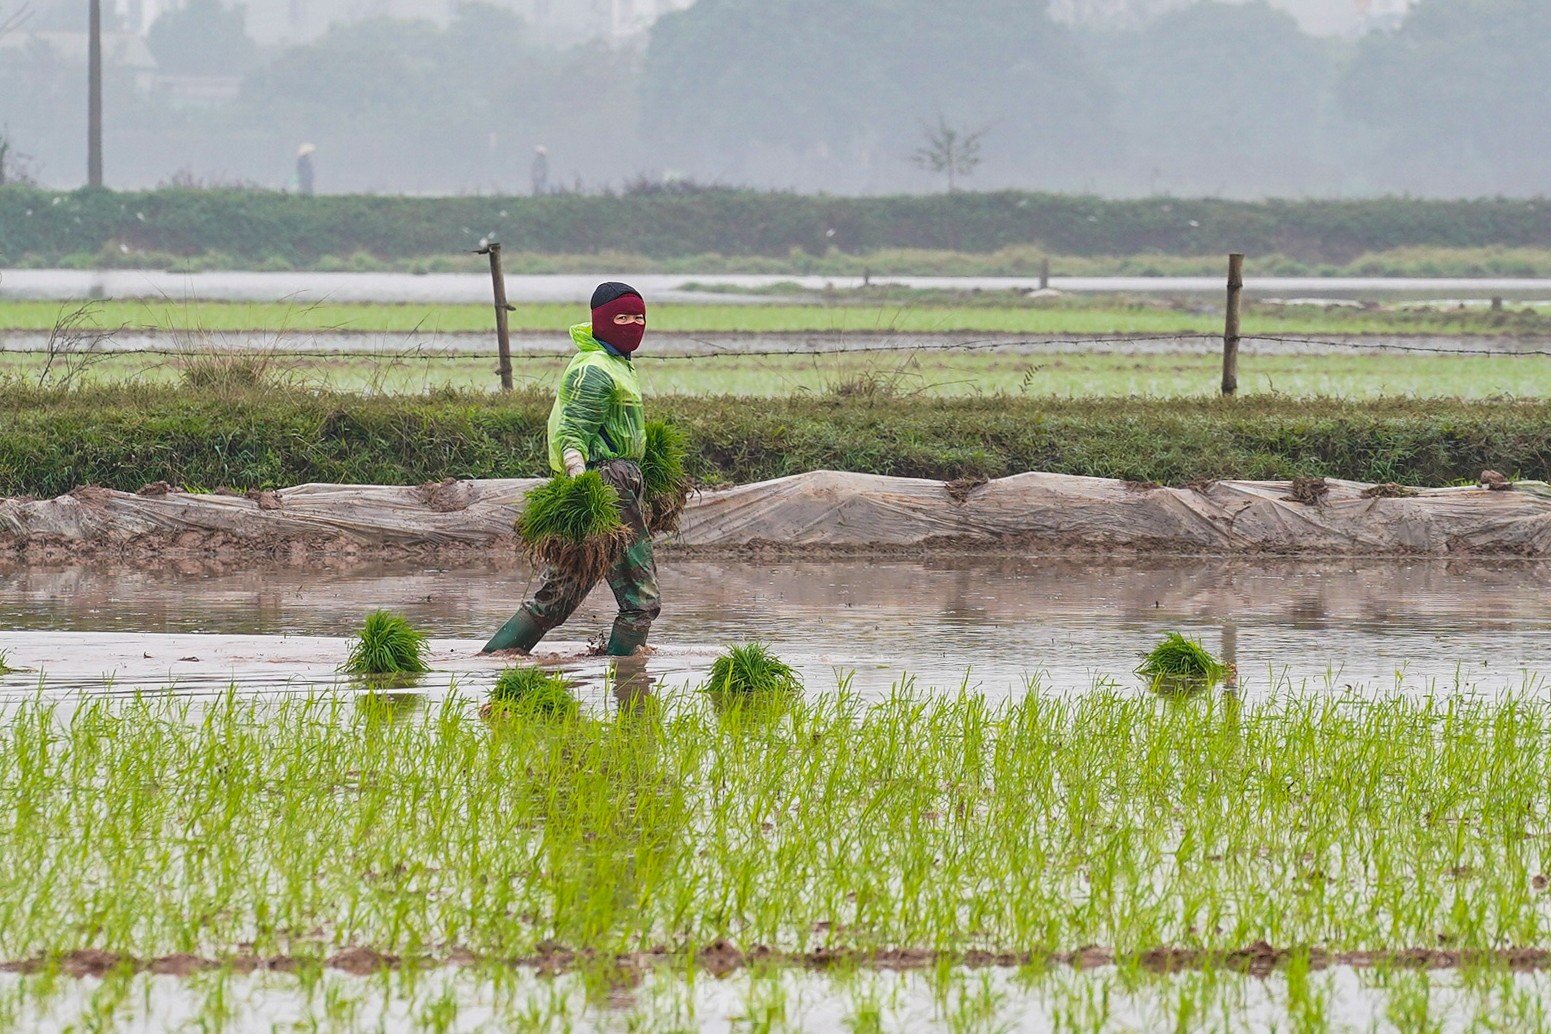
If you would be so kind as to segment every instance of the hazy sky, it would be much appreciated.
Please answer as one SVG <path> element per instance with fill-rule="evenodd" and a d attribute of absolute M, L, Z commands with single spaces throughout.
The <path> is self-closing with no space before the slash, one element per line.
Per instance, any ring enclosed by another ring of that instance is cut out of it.
<path fill-rule="evenodd" d="M 1307 31 L 1320 34 L 1337 35 L 1359 33 L 1379 20 L 1400 16 L 1412 0 L 1270 0 L 1271 4 L 1294 15 Z M 1050 0 L 1051 11 L 1065 20 L 1104 23 L 1128 22 L 1174 7 L 1184 6 L 1194 0 Z"/>
<path fill-rule="evenodd" d="M 267 41 L 320 30 L 323 23 L 342 17 L 351 18 L 377 13 L 402 16 L 416 14 L 443 20 L 454 3 L 449 0 L 244 0 L 255 35 Z M 581 26 L 614 23 L 616 32 L 627 24 L 639 25 L 659 13 L 689 4 L 684 0 L 484 0 L 516 10 L 528 19 L 579 33 Z M 1409 0 L 1270 0 L 1275 5 L 1295 15 L 1308 31 L 1324 34 L 1346 34 L 1361 31 L 1373 18 L 1403 11 Z M 1070 19 L 1103 21 L 1128 18 L 1187 3 L 1192 0 L 1050 0 L 1052 10 Z M 117 7 L 147 25 L 160 10 L 177 5 L 177 0 L 116 0 Z"/>

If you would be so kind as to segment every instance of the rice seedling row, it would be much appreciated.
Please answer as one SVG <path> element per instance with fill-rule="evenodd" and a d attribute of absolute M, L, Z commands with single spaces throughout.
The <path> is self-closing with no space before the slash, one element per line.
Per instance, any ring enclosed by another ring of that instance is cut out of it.
<path fill-rule="evenodd" d="M 902 693 L 871 707 L 845 691 L 810 703 L 785 697 L 731 707 L 710 693 L 648 701 L 608 716 L 569 712 L 481 724 L 470 701 L 453 699 L 407 718 L 333 697 L 260 704 L 234 695 L 202 705 L 165 698 L 83 702 L 67 719 L 41 698 L 14 709 L 0 745 L 7 829 L 0 841 L 0 958 L 19 961 L 93 948 L 146 959 L 182 952 L 213 960 L 280 955 L 325 959 L 348 947 L 414 960 L 538 958 L 557 949 L 600 958 L 646 952 L 690 959 L 723 942 L 742 953 L 927 951 L 948 959 L 979 951 L 1031 959 L 1095 944 L 1129 958 L 1164 946 L 1220 956 L 1262 942 L 1293 953 L 1446 949 L 1471 955 L 1544 944 L 1551 916 L 1544 837 L 1551 706 L 1540 699 L 1278 699 L 1249 709 L 1218 699 L 1189 709 L 1119 693 L 995 704 L 968 695 L 929 699 Z"/>

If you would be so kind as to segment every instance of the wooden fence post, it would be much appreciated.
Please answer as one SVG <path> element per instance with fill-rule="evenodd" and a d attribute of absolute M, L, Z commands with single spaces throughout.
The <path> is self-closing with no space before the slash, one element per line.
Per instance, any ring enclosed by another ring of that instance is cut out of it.
<path fill-rule="evenodd" d="M 516 309 L 507 300 L 501 257 L 501 244 L 492 242 L 478 250 L 477 254 L 485 254 L 489 256 L 493 288 L 499 356 L 499 372 L 502 390 L 510 392 L 514 388 L 510 348 L 509 322 L 508 314 Z"/>
<path fill-rule="evenodd" d="M 1227 289 L 1227 301 L 1224 336 L 1222 391 L 1223 396 L 1236 395 L 1238 384 L 1238 358 L 1240 339 L 1244 254 L 1234 253 L 1229 255 L 1229 269 Z"/>
<path fill-rule="evenodd" d="M 1047 256 L 1042 258 L 1041 262 L 1039 278 L 1039 286 L 1040 290 L 1047 290 L 1050 285 L 1051 267 L 1050 258 Z"/>

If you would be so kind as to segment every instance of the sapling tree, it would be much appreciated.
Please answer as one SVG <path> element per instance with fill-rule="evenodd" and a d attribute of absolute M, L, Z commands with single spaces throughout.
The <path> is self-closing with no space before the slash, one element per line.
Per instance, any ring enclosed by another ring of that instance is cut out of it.
<path fill-rule="evenodd" d="M 946 176 L 949 193 L 956 191 L 958 178 L 971 175 L 982 162 L 981 142 L 990 127 L 966 131 L 949 125 L 945 117 L 939 116 L 936 126 L 923 122 L 926 143 L 912 154 L 912 163 L 934 174 Z"/>

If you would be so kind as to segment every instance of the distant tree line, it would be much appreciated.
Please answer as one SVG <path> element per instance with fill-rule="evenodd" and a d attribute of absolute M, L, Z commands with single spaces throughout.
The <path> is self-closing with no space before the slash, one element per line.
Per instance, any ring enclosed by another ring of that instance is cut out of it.
<path fill-rule="evenodd" d="M 1128 29 L 1097 31 L 1057 24 L 1036 0 L 709 0 L 662 18 L 643 47 L 539 47 L 514 14 L 482 3 L 463 4 L 450 26 L 382 19 L 338 27 L 312 44 L 266 52 L 245 36 L 240 9 L 195 0 L 157 22 L 145 43 L 155 69 L 136 68 L 123 56 L 108 66 L 108 180 L 117 185 L 291 183 L 297 145 L 313 142 L 322 192 L 527 192 L 535 148 L 547 145 L 550 190 L 591 192 L 639 179 L 847 193 L 922 192 L 958 186 L 1177 195 L 1544 195 L 1551 180 L 1551 4 L 1541 0 L 1419 0 L 1399 29 L 1353 41 L 1314 38 L 1268 4 L 1201 1 Z M 79 183 L 85 102 L 81 58 L 15 33 L 0 54 L 0 128 L 43 183 Z M 237 77 L 232 97 L 216 101 L 179 92 L 178 77 Z M 28 29 L 55 28 L 47 4 Z"/>

